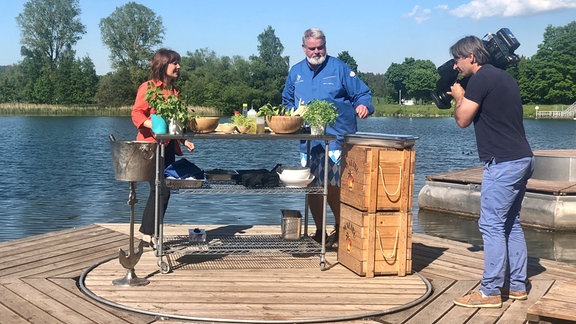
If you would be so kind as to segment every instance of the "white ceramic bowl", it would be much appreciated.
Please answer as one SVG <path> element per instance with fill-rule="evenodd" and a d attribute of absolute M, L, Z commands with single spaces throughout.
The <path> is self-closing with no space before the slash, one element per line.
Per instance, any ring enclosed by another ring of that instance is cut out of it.
<path fill-rule="evenodd" d="M 291 166 L 285 166 L 282 171 L 280 175 L 287 179 L 301 180 L 308 179 L 310 176 L 310 168 L 305 167 Z"/>
<path fill-rule="evenodd" d="M 314 175 L 310 175 L 309 178 L 305 179 L 298 179 L 288 178 L 279 173 L 280 180 L 284 183 L 286 187 L 291 188 L 300 188 L 308 186 L 314 179 Z"/>

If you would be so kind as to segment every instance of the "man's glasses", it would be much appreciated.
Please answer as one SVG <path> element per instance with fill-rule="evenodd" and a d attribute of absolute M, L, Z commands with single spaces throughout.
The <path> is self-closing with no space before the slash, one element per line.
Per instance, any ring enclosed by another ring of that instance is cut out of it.
<path fill-rule="evenodd" d="M 318 50 L 321 51 L 325 49 L 325 44 L 317 47 L 307 47 L 306 46 L 307 50 L 312 51 Z"/>

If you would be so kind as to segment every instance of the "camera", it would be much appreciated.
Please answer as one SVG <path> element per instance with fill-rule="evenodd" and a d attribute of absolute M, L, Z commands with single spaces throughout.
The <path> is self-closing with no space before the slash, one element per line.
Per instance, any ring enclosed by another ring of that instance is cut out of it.
<path fill-rule="evenodd" d="M 514 52 L 520 45 L 517 39 L 508 28 L 502 28 L 495 34 L 489 33 L 483 37 L 484 44 L 490 56 L 490 63 L 498 68 L 505 69 L 518 63 L 520 59 Z M 436 106 L 440 109 L 447 109 L 451 108 L 451 104 L 452 96 L 447 93 L 458 77 L 459 72 L 453 69 L 455 63 L 455 59 L 451 59 L 436 69 L 440 77 L 436 84 L 436 88 L 431 94 L 433 100 Z M 464 78 L 459 82 L 465 89 L 468 78 Z"/>

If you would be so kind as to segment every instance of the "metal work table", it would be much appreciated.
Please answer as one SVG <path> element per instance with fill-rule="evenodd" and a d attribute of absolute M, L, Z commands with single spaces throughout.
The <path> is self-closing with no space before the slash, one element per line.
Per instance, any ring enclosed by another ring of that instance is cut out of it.
<path fill-rule="evenodd" d="M 160 187 L 164 178 L 163 171 L 165 167 L 162 162 L 165 152 L 165 144 L 170 140 L 309 140 L 325 141 L 325 156 L 328 157 L 329 147 L 329 142 L 336 139 L 336 136 L 328 135 L 313 135 L 301 133 L 289 134 L 275 134 L 271 133 L 259 134 L 227 134 L 215 132 L 206 134 L 192 133 L 185 133 L 180 135 L 164 134 L 155 136 L 157 141 L 155 179 L 156 192 L 155 201 L 155 222 L 157 231 L 158 245 L 156 252 L 158 265 L 162 273 L 167 273 L 171 270 L 169 264 L 162 259 L 167 256 L 164 248 L 163 221 L 160 217 Z M 321 270 L 325 270 L 327 197 L 328 187 L 328 158 L 326 158 L 324 169 L 324 187 L 287 188 L 282 186 L 276 187 L 251 189 L 240 185 L 236 185 L 207 182 L 202 188 L 194 189 L 178 189 L 188 193 L 203 194 L 227 193 L 232 192 L 236 194 L 289 194 L 294 193 L 323 194 L 323 219 L 322 238 L 320 250 L 320 264 Z M 277 249 L 281 251 L 295 249 L 301 251 L 305 250 L 317 252 L 310 243 L 303 240 L 288 242 L 280 242 L 275 238 L 269 237 L 255 238 L 260 241 L 264 240 L 270 243 L 265 249 Z M 307 234 L 308 218 L 308 209 L 305 205 L 304 230 L 304 239 L 308 239 Z M 178 238 L 170 242 L 180 246 L 185 243 L 182 238 Z M 238 253 L 245 253 L 246 249 L 240 248 Z M 310 151 L 310 142 L 306 150 Z M 226 254 L 233 251 L 226 249 Z M 203 248 L 210 249 L 210 245 Z M 192 254 L 197 253 L 192 249 Z"/>

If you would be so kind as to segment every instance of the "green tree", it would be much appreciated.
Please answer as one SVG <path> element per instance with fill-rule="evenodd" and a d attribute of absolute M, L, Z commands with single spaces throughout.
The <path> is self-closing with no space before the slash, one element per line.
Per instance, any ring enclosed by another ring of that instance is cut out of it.
<path fill-rule="evenodd" d="M 258 56 L 252 55 L 250 58 L 251 65 L 248 83 L 251 88 L 260 90 L 257 97 L 251 98 L 245 98 L 246 101 L 250 101 L 258 107 L 268 102 L 274 105 L 281 103 L 281 94 L 286 78 L 289 67 L 289 57 L 283 57 L 282 55 L 284 48 L 280 40 L 275 34 L 275 30 L 269 25 L 262 33 L 258 35 Z"/>
<path fill-rule="evenodd" d="M 221 114 L 231 115 L 234 110 L 238 110 L 242 103 L 248 98 L 252 96 L 253 90 L 246 84 L 250 74 L 250 65 L 244 58 L 237 56 L 231 58 L 227 56 L 222 57 L 218 57 L 215 52 L 207 49 L 199 49 L 194 52 L 188 52 L 187 55 L 182 57 L 182 64 L 181 76 L 177 82 L 177 86 L 181 91 L 181 96 L 189 105 L 214 107 L 220 110 Z"/>
<path fill-rule="evenodd" d="M 387 80 L 394 86 L 395 94 L 399 94 L 405 96 L 407 93 L 405 81 L 407 80 L 409 75 L 407 69 L 405 69 L 403 64 L 392 63 L 387 70 L 384 75 Z M 409 59 L 406 57 L 405 62 Z"/>
<path fill-rule="evenodd" d="M 94 97 L 96 92 L 98 81 L 93 62 L 87 57 L 80 60 L 76 59 L 70 54 L 67 59 L 60 60 L 58 68 L 55 73 L 56 77 L 54 81 L 55 87 L 55 92 L 54 103 L 69 104 L 90 104 L 94 102 Z"/>
<path fill-rule="evenodd" d="M 371 89 L 373 98 L 379 103 L 390 103 L 397 102 L 396 98 L 396 94 L 395 90 L 393 86 L 386 78 L 383 74 L 375 74 L 370 72 L 366 73 L 359 72 L 358 75 L 367 85 Z"/>
<path fill-rule="evenodd" d="M 21 29 L 22 34 L 21 43 L 23 46 L 22 54 L 38 54 L 48 62 L 52 67 L 57 61 L 63 51 L 71 49 L 77 42 L 85 32 L 85 27 L 80 21 L 79 16 L 81 11 L 77 0 L 30 0 L 24 4 L 24 11 L 17 16 L 16 20 Z"/>
<path fill-rule="evenodd" d="M 543 43 L 539 45 L 537 53 L 529 59 L 520 62 L 518 69 L 518 80 L 523 96 L 524 101 L 528 102 L 548 104 L 570 104 L 574 102 L 576 90 L 576 20 L 565 26 L 554 27 L 550 25 L 545 29 Z"/>
<path fill-rule="evenodd" d="M 24 82 L 24 78 L 22 72 L 21 65 L 12 65 L 8 66 L 3 66 L 0 73 L 0 103 L 13 102 L 20 102 L 24 101 L 23 92 Z"/>
<path fill-rule="evenodd" d="M 94 100 L 98 106 L 105 107 L 116 107 L 128 105 L 132 105 L 136 96 L 137 91 L 137 87 L 133 87 L 129 72 L 127 69 L 119 68 L 118 70 L 108 73 L 100 78 Z"/>
<path fill-rule="evenodd" d="M 348 51 L 344 51 L 340 53 L 339 53 L 337 57 L 339 59 L 348 65 L 351 70 L 357 73 L 358 73 L 358 65 L 355 60 L 349 53 Z"/>
<path fill-rule="evenodd" d="M 59 96 L 57 91 L 66 87 L 53 83 L 63 79 L 58 78 L 59 66 L 65 66 L 68 59 L 74 56 L 73 47 L 85 32 L 85 27 L 79 20 L 80 10 L 78 0 L 30 0 L 24 4 L 24 10 L 16 18 L 17 22 L 21 29 L 21 53 L 24 58 L 20 68 L 23 78 L 21 84 L 22 97 L 24 101 L 36 103 L 51 103 L 58 102 Z"/>
<path fill-rule="evenodd" d="M 405 60 L 402 64 L 392 63 L 384 75 L 394 86 L 396 92 L 401 92 L 403 98 L 414 98 L 418 100 L 430 101 L 430 92 L 435 89 L 435 84 L 439 76 L 437 75 L 434 63 L 429 60 L 418 60 L 411 58 L 405 58 Z"/>
<path fill-rule="evenodd" d="M 132 2 L 117 8 L 111 15 L 106 18 L 101 19 L 99 26 L 103 43 L 110 49 L 110 59 L 114 68 L 129 68 L 130 70 L 134 68 L 147 70 L 150 59 L 154 53 L 155 49 L 162 43 L 164 35 L 164 29 L 161 17 L 157 16 L 153 11 L 145 6 Z"/>
<path fill-rule="evenodd" d="M 437 77 L 436 69 L 434 65 L 431 61 L 427 61 L 432 65 L 427 67 L 425 63 L 421 68 L 415 68 L 408 78 L 406 86 L 409 96 L 414 98 L 420 101 L 420 103 L 430 102 L 431 97 L 430 96 L 431 92 L 435 89 L 435 82 Z"/>

